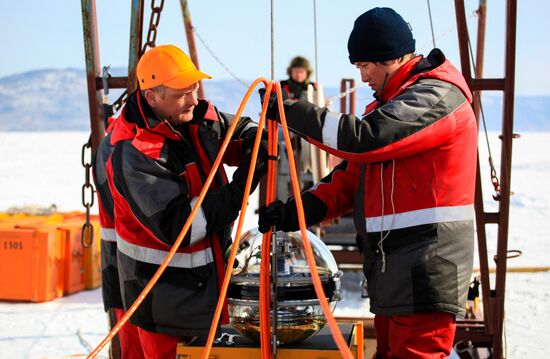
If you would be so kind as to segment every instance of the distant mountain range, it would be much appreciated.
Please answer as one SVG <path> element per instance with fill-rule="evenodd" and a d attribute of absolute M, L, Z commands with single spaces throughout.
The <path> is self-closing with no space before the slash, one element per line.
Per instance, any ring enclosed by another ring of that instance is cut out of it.
<path fill-rule="evenodd" d="M 84 69 L 66 69 L 62 70 L 42 69 L 0 78 L 0 131 L 57 131 L 70 130 L 85 131 L 89 130 L 88 104 L 86 83 Z M 550 96 L 516 96 L 515 111 L 515 131 L 550 131 Z M 247 88 L 235 80 L 211 80 L 204 82 L 206 97 L 222 111 L 235 112 Z M 486 94 L 483 103 L 488 129 L 493 131 L 501 129 L 502 96 L 494 94 Z M 372 100 L 372 93 L 368 87 L 362 87 L 357 90 L 357 112 L 361 113 L 362 107 Z M 254 94 L 245 110 L 245 114 L 256 117 L 260 110 L 258 96 Z M 339 91 L 339 86 L 328 87 L 324 89 L 326 97 L 336 96 Z M 126 70 L 122 68 L 117 68 L 112 70 L 113 76 L 122 75 Z M 113 90 L 109 95 L 111 101 L 115 100 L 121 92 Z M 339 110 L 339 104 L 336 100 L 332 109 Z"/>

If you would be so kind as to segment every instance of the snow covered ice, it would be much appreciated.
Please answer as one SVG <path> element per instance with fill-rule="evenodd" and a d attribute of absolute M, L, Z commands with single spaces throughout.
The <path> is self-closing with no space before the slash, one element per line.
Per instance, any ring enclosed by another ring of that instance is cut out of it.
<path fill-rule="evenodd" d="M 84 179 L 84 171 L 80 161 L 81 147 L 90 135 L 83 132 L 0 132 L 0 210 L 4 211 L 13 206 L 33 205 L 48 206 L 55 203 L 60 211 L 83 210 L 81 203 L 81 189 Z M 0 302 L 0 358 L 60 358 L 75 354 L 85 354 L 107 334 L 107 323 L 101 300 L 101 291 L 97 289 L 80 293 L 45 303 L 22 303 Z M 550 132 L 525 132 L 520 139 L 514 141 L 513 153 L 512 190 L 514 194 L 511 199 L 509 249 L 520 249 L 524 256 L 508 261 L 509 267 L 550 266 L 550 237 L 550 191 L 546 188 L 550 182 Z M 550 320 L 550 272 L 537 273 L 511 273 L 507 275 L 506 328 L 508 358 L 543 358 L 549 352 L 546 325 Z M 360 298 L 359 277 L 346 272 L 350 282 L 345 286 L 344 300 L 338 304 L 336 315 L 363 315 L 368 313 L 368 303 Z M 479 138 L 486 211 L 497 210 L 498 203 L 493 201 L 484 138 Z M 488 241 L 490 264 L 496 249 L 496 227 L 488 226 Z M 491 146 L 499 173 L 500 141 L 496 133 L 490 133 Z M 257 202 L 256 196 L 250 200 L 251 207 L 246 219 L 245 230 L 255 225 L 257 218 L 253 211 Z M 480 261 L 476 256 L 475 267 Z M 107 356 L 105 349 L 100 355 Z"/>

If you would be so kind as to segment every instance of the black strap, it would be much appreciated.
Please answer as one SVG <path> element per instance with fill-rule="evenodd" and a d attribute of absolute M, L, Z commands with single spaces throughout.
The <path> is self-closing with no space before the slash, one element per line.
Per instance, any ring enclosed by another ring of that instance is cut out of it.
<path fill-rule="evenodd" d="M 112 105 L 108 104 L 103 104 L 104 114 L 104 119 L 103 117 L 104 123 L 104 128 L 107 129 L 109 125 L 109 118 L 113 116 L 114 114 L 114 110 Z"/>

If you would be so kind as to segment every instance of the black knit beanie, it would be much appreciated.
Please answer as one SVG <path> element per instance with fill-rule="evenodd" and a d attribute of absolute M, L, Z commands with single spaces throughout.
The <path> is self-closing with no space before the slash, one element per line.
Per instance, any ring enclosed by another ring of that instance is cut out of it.
<path fill-rule="evenodd" d="M 348 41 L 348 46 L 349 58 L 351 63 L 362 62 L 380 62 L 401 57 L 406 54 L 415 52 L 415 42 L 409 25 L 400 15 L 390 8 L 381 8 L 377 7 L 370 10 L 359 16 L 356 20 Z"/>

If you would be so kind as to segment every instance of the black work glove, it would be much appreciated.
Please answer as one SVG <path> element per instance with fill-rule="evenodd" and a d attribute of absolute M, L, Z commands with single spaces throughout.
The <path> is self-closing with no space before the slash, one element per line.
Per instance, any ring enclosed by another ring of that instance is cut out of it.
<path fill-rule="evenodd" d="M 259 210 L 259 219 L 258 223 L 260 233 L 266 233 L 273 226 L 275 226 L 277 230 L 288 231 L 296 230 L 293 225 L 299 222 L 298 221 L 295 204 L 286 203 L 286 204 L 278 200 L 265 207 L 261 207 Z"/>
<path fill-rule="evenodd" d="M 276 92 L 272 91 L 270 95 L 269 101 L 266 114 L 267 118 L 273 120 L 280 121 L 278 105 Z M 266 91 L 264 87 L 258 90 L 260 96 L 260 100 L 262 105 L 262 107 L 265 100 L 265 93 Z M 282 93 L 283 101 L 287 100 L 288 96 L 285 90 L 282 90 L 281 93 Z"/>

